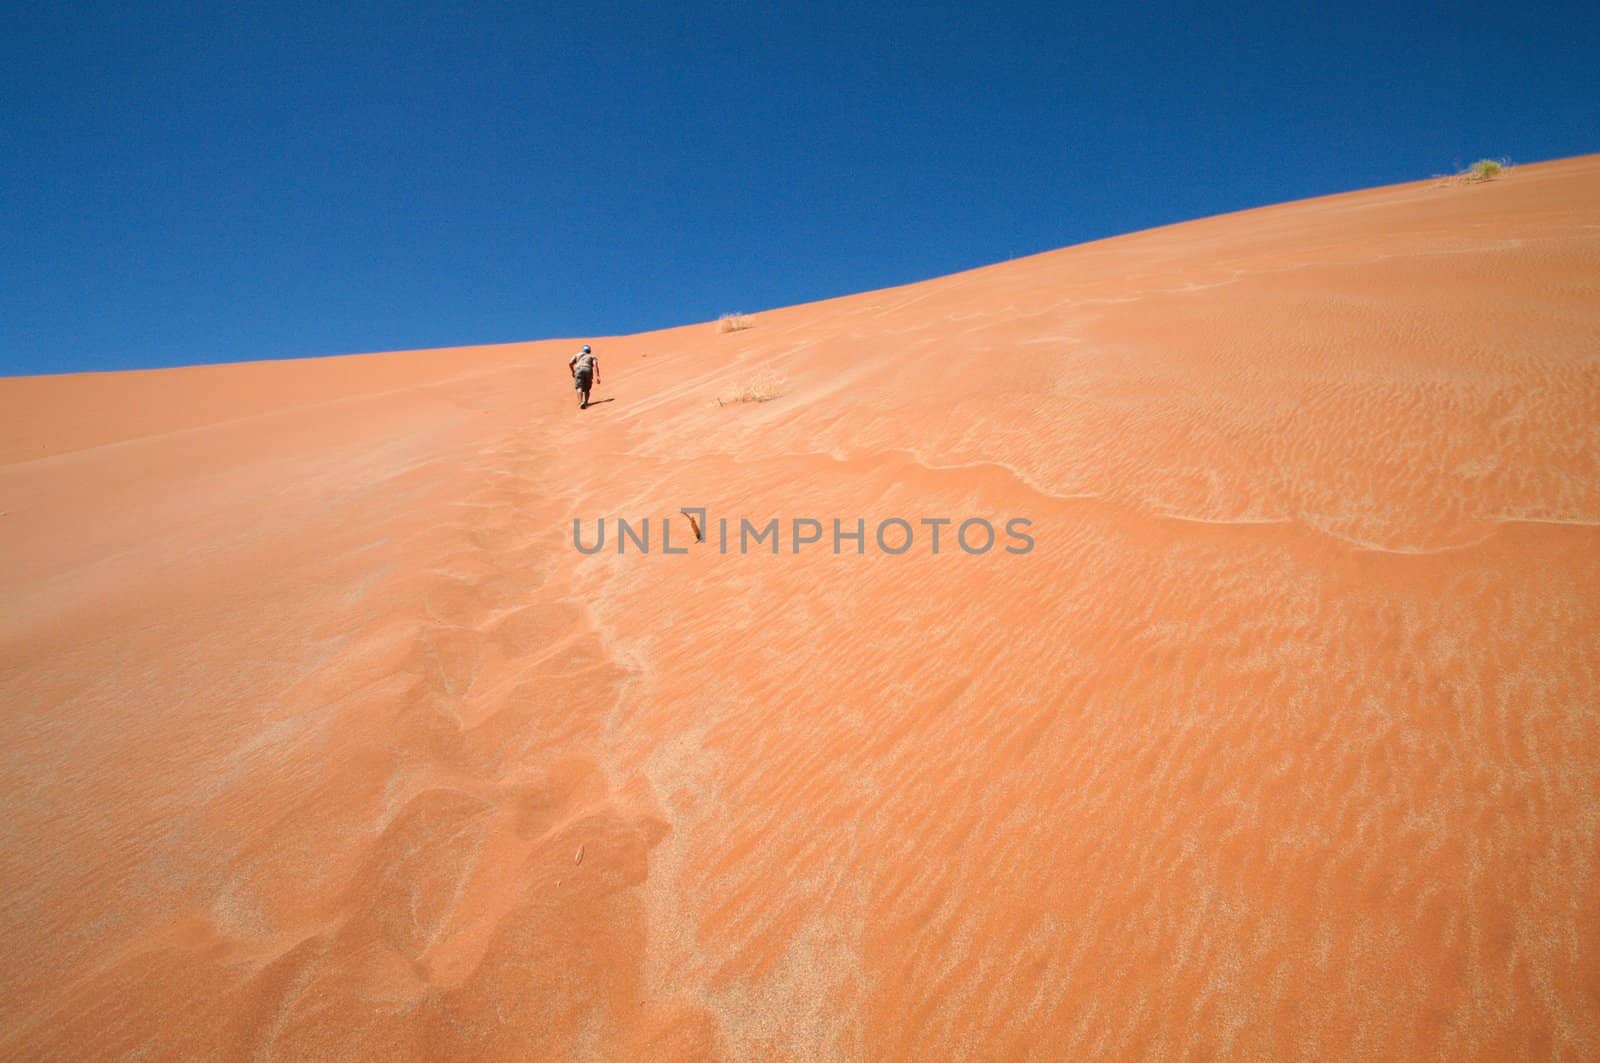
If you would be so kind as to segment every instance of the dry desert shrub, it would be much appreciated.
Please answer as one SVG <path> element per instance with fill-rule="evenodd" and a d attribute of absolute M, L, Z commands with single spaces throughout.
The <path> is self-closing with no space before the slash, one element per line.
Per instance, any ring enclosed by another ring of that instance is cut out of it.
<path fill-rule="evenodd" d="M 1468 180 L 1475 181 L 1488 181 L 1501 174 L 1507 165 L 1506 160 L 1480 159 L 1469 167 L 1463 176 Z"/>
<path fill-rule="evenodd" d="M 1486 182 L 1492 180 L 1501 175 L 1511 168 L 1511 162 L 1508 158 L 1494 159 L 1485 158 L 1475 162 L 1464 170 L 1438 179 L 1442 184 L 1449 185 Z"/>
<path fill-rule="evenodd" d="M 755 320 L 752 316 L 739 313 L 729 313 L 721 316 L 718 321 L 718 333 L 725 333 L 747 329 L 753 326 Z"/>
<path fill-rule="evenodd" d="M 772 370 L 763 369 L 733 387 L 733 389 L 719 396 L 716 401 L 718 406 L 746 403 L 760 403 L 769 401 L 785 393 L 786 379 Z"/>

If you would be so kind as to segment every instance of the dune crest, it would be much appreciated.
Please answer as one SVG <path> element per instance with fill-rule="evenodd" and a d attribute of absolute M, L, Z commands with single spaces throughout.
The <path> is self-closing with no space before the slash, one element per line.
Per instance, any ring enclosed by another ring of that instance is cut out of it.
<path fill-rule="evenodd" d="M 0 1055 L 9 1058 L 607 1058 L 1584 1057 L 1600 1039 L 1596 833 L 1600 801 L 1600 156 L 1517 168 L 1483 185 L 1422 182 L 1193 221 L 898 288 L 662 332 L 592 341 L 604 365 L 603 405 L 576 410 L 562 341 L 136 373 L 0 380 L 0 801 L 4 808 Z M 651 549 L 579 551 L 572 535 L 620 518 L 651 528 Z M 897 517 L 918 536 L 907 552 L 832 540 L 834 519 L 871 529 Z M 778 549 L 722 550 L 719 520 L 780 521 Z M 770 402 L 719 405 L 731 384 L 760 370 L 786 382 Z M 958 526 L 977 517 L 1000 529 L 994 549 L 964 550 Z M 1026 518 L 1031 549 L 1004 551 L 1011 517 Z"/>

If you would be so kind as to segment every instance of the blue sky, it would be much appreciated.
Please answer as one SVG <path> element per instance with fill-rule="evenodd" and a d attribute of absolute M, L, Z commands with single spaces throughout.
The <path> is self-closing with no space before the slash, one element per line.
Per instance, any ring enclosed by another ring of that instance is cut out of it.
<path fill-rule="evenodd" d="M 909 282 L 1053 248 L 1209 214 L 1440 174 L 1487 155 L 1527 162 L 1600 150 L 1600 9 L 1594 5 L 1165 3 L 1119 9 L 1114 4 L 746 4 L 716 3 L 448 4 L 89 3 L 8 8 L 0 52 L 0 375 L 169 365 L 634 332 Z"/>

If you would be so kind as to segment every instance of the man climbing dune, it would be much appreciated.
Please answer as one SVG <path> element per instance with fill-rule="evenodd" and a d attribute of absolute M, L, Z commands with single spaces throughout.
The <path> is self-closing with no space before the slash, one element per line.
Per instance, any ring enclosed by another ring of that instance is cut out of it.
<path fill-rule="evenodd" d="M 589 403 L 591 386 L 600 383 L 597 358 L 592 354 L 590 345 L 585 344 L 582 348 L 569 362 L 569 369 L 572 373 L 575 388 L 581 395 L 580 409 L 586 408 Z"/>

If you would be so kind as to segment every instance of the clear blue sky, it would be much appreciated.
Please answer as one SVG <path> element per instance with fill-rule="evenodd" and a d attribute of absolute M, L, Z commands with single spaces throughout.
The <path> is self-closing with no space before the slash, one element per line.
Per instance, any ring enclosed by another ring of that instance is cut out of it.
<path fill-rule="evenodd" d="M 0 33 L 0 375 L 256 359 L 640 331 L 914 281 L 1042 250 L 1219 212 L 1440 174 L 1486 155 L 1533 161 L 1600 150 L 1600 5 L 1491 3 L 1221 4 L 977 4 L 456 3 L 86 3 L 10 5 Z"/>

